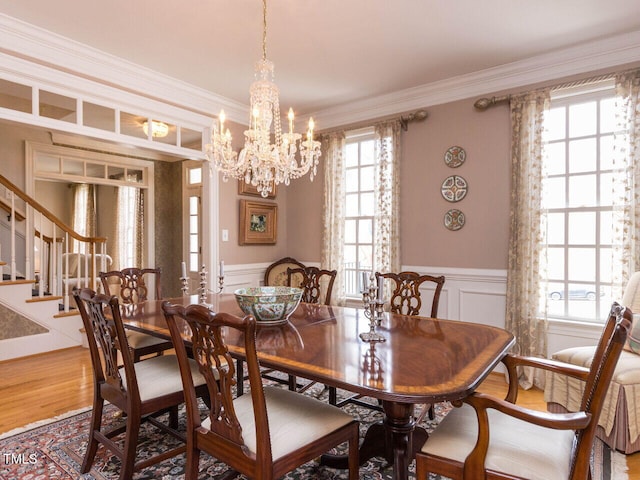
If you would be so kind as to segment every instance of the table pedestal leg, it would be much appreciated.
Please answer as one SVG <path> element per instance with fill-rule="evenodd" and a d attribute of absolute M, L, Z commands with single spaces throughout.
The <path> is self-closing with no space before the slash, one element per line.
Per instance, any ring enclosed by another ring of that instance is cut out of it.
<path fill-rule="evenodd" d="M 393 465 L 393 480 L 407 480 L 409 464 L 415 456 L 415 452 L 419 450 L 427 439 L 428 434 L 422 427 L 415 427 L 413 416 L 414 405 L 387 401 L 383 401 L 382 404 L 385 415 L 384 421 L 371 425 L 367 431 L 359 451 L 360 464 L 363 464 L 372 457 L 380 457 L 385 459 L 388 463 Z M 332 468 L 348 468 L 346 456 L 322 455 L 321 463 Z"/>

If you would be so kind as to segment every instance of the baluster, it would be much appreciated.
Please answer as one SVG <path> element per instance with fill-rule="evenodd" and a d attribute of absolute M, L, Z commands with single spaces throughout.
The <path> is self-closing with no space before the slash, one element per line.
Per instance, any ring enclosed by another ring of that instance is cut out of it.
<path fill-rule="evenodd" d="M 16 240 L 15 217 L 15 196 L 13 192 L 9 192 L 11 203 L 10 229 L 11 233 L 11 280 L 14 281 L 16 280 Z"/>

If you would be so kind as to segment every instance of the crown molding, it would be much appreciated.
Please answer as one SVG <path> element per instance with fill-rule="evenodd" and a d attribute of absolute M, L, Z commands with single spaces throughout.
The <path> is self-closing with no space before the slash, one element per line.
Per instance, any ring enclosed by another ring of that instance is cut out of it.
<path fill-rule="evenodd" d="M 248 106 L 152 70 L 141 66 L 40 28 L 4 14 L 0 13 L 0 51 L 95 82 L 122 89 L 139 96 L 166 103 L 169 98 L 174 105 L 208 117 L 223 108 L 229 119 L 236 122 L 245 123 L 248 116 Z M 64 66 L 58 61 L 64 58 Z"/>
<path fill-rule="evenodd" d="M 322 129 L 352 124 L 481 95 L 517 88 L 598 70 L 640 62 L 640 30 L 533 57 L 523 60 L 375 97 L 370 97 L 311 113 Z M 209 117 L 223 107 L 230 121 L 245 125 L 248 117 L 248 106 L 130 62 L 0 13 L 0 51 L 42 65 L 113 87 L 166 104 L 168 98 L 175 106 Z M 58 58 L 64 58 L 64 65 L 59 65 Z"/>
<path fill-rule="evenodd" d="M 524 60 L 399 91 L 393 93 L 346 103 L 336 107 L 318 111 L 312 114 L 318 125 L 325 129 L 354 124 L 367 120 L 403 113 L 414 110 L 505 90 L 513 89 L 598 70 L 640 62 L 640 31 L 629 33 L 537 56 Z"/>

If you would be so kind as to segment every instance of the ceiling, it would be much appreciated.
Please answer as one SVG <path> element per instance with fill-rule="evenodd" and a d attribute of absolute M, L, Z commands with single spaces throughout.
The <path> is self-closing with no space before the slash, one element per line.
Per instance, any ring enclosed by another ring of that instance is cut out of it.
<path fill-rule="evenodd" d="M 267 57 L 275 63 L 276 82 L 280 89 L 282 110 L 291 106 L 301 114 L 325 111 L 336 106 L 436 83 L 563 50 L 591 41 L 604 42 L 611 37 L 640 31 L 640 2 L 636 0 L 454 0 L 268 0 Z M 262 24 L 262 6 L 260 0 L 119 0 L 19 0 L 0 0 L 0 12 L 76 41 L 246 105 L 255 61 L 261 58 Z"/>

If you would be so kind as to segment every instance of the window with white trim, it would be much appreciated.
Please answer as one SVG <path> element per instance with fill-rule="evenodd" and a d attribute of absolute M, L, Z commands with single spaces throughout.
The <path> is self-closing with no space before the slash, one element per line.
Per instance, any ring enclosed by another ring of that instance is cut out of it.
<path fill-rule="evenodd" d="M 614 226 L 612 193 L 614 188 L 613 179 L 614 137 L 616 125 L 616 100 L 613 86 L 601 90 L 578 94 L 552 96 L 551 107 L 545 118 L 545 178 L 543 182 L 543 218 L 546 222 L 546 260 L 547 270 L 540 302 L 546 302 L 548 318 L 599 322 L 607 316 L 612 300 L 612 233 Z"/>
<path fill-rule="evenodd" d="M 345 292 L 346 296 L 360 296 L 361 287 L 360 282 L 362 272 L 370 275 L 373 263 L 373 228 L 376 202 L 374 189 L 375 185 L 376 162 L 375 153 L 375 139 L 373 129 L 369 129 L 364 132 L 360 132 L 346 136 L 345 173 L 345 189 L 346 193 L 345 216 L 345 235 L 344 252 Z"/>

